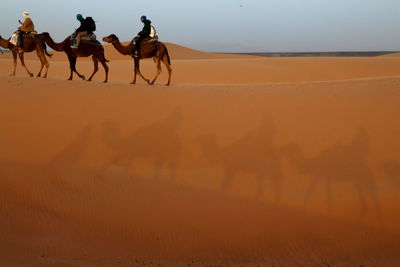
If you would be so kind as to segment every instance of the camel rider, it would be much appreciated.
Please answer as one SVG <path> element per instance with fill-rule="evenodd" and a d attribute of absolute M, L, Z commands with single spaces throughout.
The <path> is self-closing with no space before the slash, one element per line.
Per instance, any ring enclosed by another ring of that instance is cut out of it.
<path fill-rule="evenodd" d="M 142 16 L 140 19 L 144 26 L 141 32 L 139 32 L 135 42 L 135 54 L 132 56 L 137 57 L 139 57 L 140 46 L 142 41 L 145 39 L 150 37 L 151 29 L 151 21 L 146 18 L 146 16 Z"/>
<path fill-rule="evenodd" d="M 23 41 L 23 36 L 24 34 L 28 34 L 35 31 L 34 24 L 28 12 L 23 12 L 24 22 L 21 22 L 19 19 L 19 23 L 22 25 L 18 28 L 18 46 L 20 49 L 18 50 L 22 50 L 23 46 L 24 46 Z"/>
<path fill-rule="evenodd" d="M 71 48 L 76 49 L 78 49 L 82 37 L 87 36 L 91 36 L 96 29 L 95 23 L 91 17 L 84 18 L 81 14 L 77 14 L 76 16 L 77 20 L 81 23 L 79 28 L 75 31 L 74 35 L 74 41 L 72 46 L 71 44 Z"/>

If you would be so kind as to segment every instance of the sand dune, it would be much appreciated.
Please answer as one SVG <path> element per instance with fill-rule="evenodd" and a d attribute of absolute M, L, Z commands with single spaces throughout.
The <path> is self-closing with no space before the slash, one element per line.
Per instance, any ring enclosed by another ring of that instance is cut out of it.
<path fill-rule="evenodd" d="M 157 85 L 151 87 L 141 82 L 135 86 L 128 84 L 132 74 L 132 60 L 119 57 L 112 47 L 106 47 L 110 62 L 110 84 L 101 84 L 104 74 L 101 69 L 92 83 L 78 80 L 67 82 L 68 65 L 60 52 L 56 61 L 51 59 L 48 79 L 29 78 L 19 65 L 16 77 L 8 77 L 12 66 L 9 54 L 0 57 L 0 215 L 0 266 L 304 266 L 398 266 L 400 262 L 400 225 L 399 207 L 400 173 L 399 108 L 400 60 L 393 58 L 297 58 L 273 59 L 207 54 L 168 44 L 173 55 L 173 86 L 167 87 L 159 85 L 167 79 L 162 75 Z M 91 61 L 79 61 L 79 70 L 88 75 L 92 68 Z M 146 76 L 154 75 L 154 66 L 150 60 L 142 63 Z M 38 61 L 29 57 L 27 64 L 31 70 L 38 70 Z"/>

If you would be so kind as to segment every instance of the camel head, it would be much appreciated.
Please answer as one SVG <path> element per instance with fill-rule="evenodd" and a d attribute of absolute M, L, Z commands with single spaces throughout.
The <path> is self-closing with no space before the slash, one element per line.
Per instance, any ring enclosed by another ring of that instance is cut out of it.
<path fill-rule="evenodd" d="M 103 41 L 108 43 L 112 43 L 119 40 L 117 36 L 114 34 L 112 34 L 103 38 Z"/>

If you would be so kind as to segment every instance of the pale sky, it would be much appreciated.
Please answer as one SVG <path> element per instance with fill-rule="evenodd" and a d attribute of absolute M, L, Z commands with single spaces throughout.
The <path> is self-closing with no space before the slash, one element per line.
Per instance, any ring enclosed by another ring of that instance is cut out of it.
<path fill-rule="evenodd" d="M 74 16 L 78 13 L 93 17 L 97 23 L 97 38 L 114 33 L 124 41 L 132 39 L 143 27 L 139 19 L 141 15 L 146 15 L 157 29 L 161 41 L 170 42 L 201 50 L 227 52 L 298 52 L 321 51 L 357 51 L 400 50 L 400 0 L 144 0 L 140 1 L 132 0 L 70 0 L 66 1 L 54 0 L 32 0 L 6 1 L 1 0 L 1 10 L 0 36 L 7 37 L 18 27 L 18 19 L 22 19 L 22 11 L 29 11 L 38 32 L 49 32 L 56 41 L 61 41 L 78 27 L 79 23 Z"/>

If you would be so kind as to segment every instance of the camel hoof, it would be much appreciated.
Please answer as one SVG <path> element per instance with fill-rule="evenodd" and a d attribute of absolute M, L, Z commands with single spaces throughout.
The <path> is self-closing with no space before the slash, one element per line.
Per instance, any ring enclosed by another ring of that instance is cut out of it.
<path fill-rule="evenodd" d="M 82 75 L 81 77 L 83 81 L 84 80 L 86 79 L 85 76 Z"/>
<path fill-rule="evenodd" d="M 137 83 L 134 81 L 129 84 L 133 84 L 133 85 Z"/>
<path fill-rule="evenodd" d="M 47 75 L 46 75 L 41 78 L 47 78 Z"/>
<path fill-rule="evenodd" d="M 35 77 L 41 77 L 41 75 L 39 74 Z"/>
<path fill-rule="evenodd" d="M 109 81 L 106 80 L 104 81 L 103 82 L 103 83 L 107 83 Z"/>
<path fill-rule="evenodd" d="M 166 84 L 164 85 L 166 86 L 170 86 L 170 84 L 168 83 Z"/>
<path fill-rule="evenodd" d="M 10 76 L 15 76 L 15 74 L 10 74 Z"/>
<path fill-rule="evenodd" d="M 89 79 L 88 78 L 87 82 L 91 82 L 93 80 Z M 84 78 L 83 80 L 85 80 Z"/>
<path fill-rule="evenodd" d="M 33 74 L 31 73 L 28 75 L 31 77 L 33 77 Z"/>

